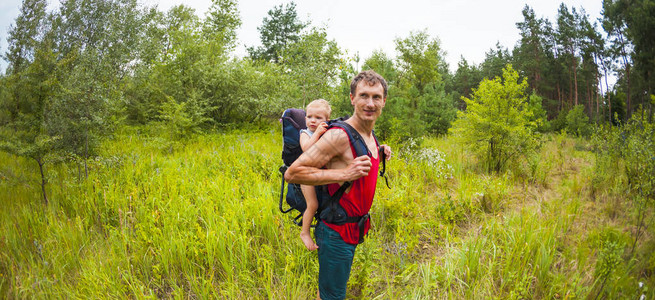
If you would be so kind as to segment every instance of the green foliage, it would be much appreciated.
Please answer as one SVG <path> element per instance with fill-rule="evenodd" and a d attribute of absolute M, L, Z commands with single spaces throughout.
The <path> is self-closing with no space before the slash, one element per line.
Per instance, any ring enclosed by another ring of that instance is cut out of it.
<path fill-rule="evenodd" d="M 7 71 L 8 74 L 22 72 L 33 60 L 38 47 L 39 41 L 46 23 L 46 13 L 47 1 L 43 0 L 24 0 L 20 8 L 20 15 L 16 18 L 15 23 L 9 28 L 7 41 L 8 43 L 8 51 L 4 57 L 9 64 Z"/>
<path fill-rule="evenodd" d="M 463 57 L 461 57 L 456 71 L 450 82 L 450 90 L 452 90 L 452 96 L 457 103 L 457 108 L 461 110 L 465 110 L 465 103 L 462 99 L 462 97 L 471 97 L 474 88 L 477 88 L 483 77 L 478 67 L 474 65 L 469 65 L 468 61 Z"/>
<path fill-rule="evenodd" d="M 562 130 L 566 130 L 566 118 L 568 114 L 568 111 L 564 110 L 560 110 L 557 116 L 557 117 L 550 122 L 551 128 L 554 132 L 561 132 Z"/>
<path fill-rule="evenodd" d="M 296 105 L 304 108 L 308 103 L 315 99 L 326 98 L 330 95 L 333 87 L 338 85 L 340 77 L 339 71 L 345 68 L 345 61 L 340 57 L 342 52 L 334 40 L 329 40 L 327 36 L 326 29 L 314 27 L 308 32 L 300 36 L 298 41 L 294 42 L 289 42 L 281 52 L 280 64 L 288 74 L 291 83 L 297 87 L 291 96 L 299 100 Z"/>
<path fill-rule="evenodd" d="M 504 70 L 508 64 L 511 64 L 512 58 L 507 48 L 503 48 L 499 41 L 496 45 L 496 49 L 491 48 L 488 52 L 485 53 L 485 59 L 480 65 L 480 72 L 482 76 L 489 79 L 502 76 L 504 74 Z"/>
<path fill-rule="evenodd" d="M 598 290 L 596 298 L 603 293 L 608 280 L 611 281 L 617 272 L 617 269 L 622 262 L 622 255 L 624 251 L 624 247 L 625 246 L 615 241 L 607 240 L 602 242 L 599 248 L 600 250 L 599 257 L 595 269 L 595 274 L 596 280 L 599 284 Z"/>
<path fill-rule="evenodd" d="M 578 136 L 587 137 L 590 133 L 590 128 L 589 119 L 584 111 L 584 106 L 578 105 L 571 110 L 566 114 L 566 126 L 567 132 L 572 133 Z"/>
<path fill-rule="evenodd" d="M 439 39 L 431 39 L 427 31 L 420 31 L 418 32 L 411 32 L 408 37 L 403 39 L 399 38 L 395 39 L 396 50 L 399 54 L 399 58 L 398 62 L 399 68 L 402 72 L 401 77 L 406 82 L 402 84 L 408 84 L 417 88 L 421 93 L 428 85 L 433 85 L 441 80 L 442 73 L 448 69 L 443 58 L 445 56 L 441 48 Z"/>
<path fill-rule="evenodd" d="M 247 49 L 252 59 L 278 63 L 284 55 L 283 54 L 289 44 L 297 42 L 301 39 L 301 32 L 307 25 L 299 20 L 296 11 L 296 3 L 290 2 L 285 5 L 281 4 L 268 11 L 268 16 L 263 19 L 262 26 L 258 28 L 262 45 L 258 48 L 250 47 Z"/>
<path fill-rule="evenodd" d="M 216 42 L 218 47 L 226 48 L 229 49 L 235 46 L 237 39 L 236 30 L 240 27 L 241 23 L 236 0 L 212 0 L 212 4 L 209 9 L 203 25 L 203 31 L 206 36 L 206 39 Z"/>
<path fill-rule="evenodd" d="M 198 133 L 203 124 L 211 120 L 203 114 L 207 111 L 207 105 L 206 101 L 201 100 L 197 94 L 193 94 L 187 102 L 178 103 L 171 99 L 164 103 L 161 108 L 161 115 L 164 131 L 170 134 L 170 138 L 174 140 L 190 136 L 193 133 Z"/>
<path fill-rule="evenodd" d="M 439 40 L 435 38 L 430 38 L 426 31 L 411 32 L 408 37 L 395 39 L 398 56 L 396 64 L 382 53 L 375 53 L 364 62 L 364 67 L 381 71 L 382 75 L 388 77 L 389 91 L 385 112 L 377 123 L 378 132 L 382 132 L 383 139 L 389 137 L 399 141 L 405 141 L 409 137 L 416 137 L 426 134 L 445 134 L 455 117 L 456 109 L 450 95 L 446 94 L 442 74 L 447 73 L 447 66 L 443 58 L 445 55 L 441 48 Z"/>
<path fill-rule="evenodd" d="M 362 70 L 373 70 L 377 73 L 381 75 L 387 82 L 390 87 L 392 87 L 396 85 L 398 81 L 398 72 L 394 65 L 393 60 L 385 53 L 380 50 L 375 50 L 368 59 L 367 58 L 362 66 Z"/>
<path fill-rule="evenodd" d="M 451 97 L 447 96 L 444 90 L 443 84 L 425 87 L 423 95 L 419 96 L 418 109 L 422 122 L 426 132 L 432 134 L 437 134 L 442 135 L 446 134 L 452 123 L 455 119 L 457 110 L 454 105 Z"/>
<path fill-rule="evenodd" d="M 635 114 L 628 123 L 621 126 L 606 127 L 596 132 L 593 138 L 596 151 L 600 158 L 609 157 L 613 160 L 623 160 L 623 168 L 618 169 L 610 165 L 608 170 L 620 174 L 624 174 L 627 179 L 626 191 L 634 195 L 634 200 L 644 199 L 652 204 L 655 197 L 655 158 L 655 126 L 646 119 L 642 119 L 639 114 Z"/>
<path fill-rule="evenodd" d="M 540 121 L 535 117 L 535 111 L 539 106 L 539 101 L 530 101 L 525 94 L 527 86 L 526 80 L 519 80 L 518 74 L 509 64 L 503 72 L 503 78 L 497 77 L 492 80 L 486 79 L 481 82 L 479 88 L 475 90 L 471 99 L 463 98 L 467 105 L 467 110 L 463 112 L 458 112 L 458 118 L 454 123 L 452 131 L 462 142 L 472 147 L 489 171 L 501 171 L 510 163 L 515 163 L 521 155 L 529 154 L 537 148 L 539 136 L 536 132 Z"/>
<path fill-rule="evenodd" d="M 599 197 L 610 197 L 616 199 L 613 204 L 613 209 L 609 210 L 611 216 L 616 217 L 619 213 L 617 205 L 628 208 L 630 212 L 628 220 L 633 224 L 632 239 L 628 252 L 632 258 L 640 262 L 643 268 L 649 268 L 647 261 L 650 254 L 644 254 L 637 250 L 639 244 L 643 242 L 644 236 L 649 223 L 647 219 L 655 206 L 655 126 L 646 119 L 642 119 L 637 112 L 626 124 L 621 126 L 607 127 L 597 131 L 593 137 L 597 164 L 593 179 L 594 185 L 594 196 Z M 600 270 L 606 269 L 602 264 Z M 609 188 L 609 192 L 602 191 Z"/>

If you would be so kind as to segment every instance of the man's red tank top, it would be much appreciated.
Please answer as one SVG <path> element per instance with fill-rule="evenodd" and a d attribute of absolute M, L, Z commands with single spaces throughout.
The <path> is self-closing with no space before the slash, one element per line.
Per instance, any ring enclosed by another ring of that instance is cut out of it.
<path fill-rule="evenodd" d="M 354 181 L 349 191 L 342 196 L 339 203 L 345 210 L 349 216 L 362 216 L 370 212 L 375 192 L 379 167 L 379 160 L 380 156 L 378 152 L 378 158 L 371 157 L 371 167 L 368 175 L 360 178 Z M 359 228 L 357 223 L 348 223 L 340 225 L 324 223 L 329 227 L 338 232 L 345 242 L 351 244 L 358 244 L 359 240 Z M 328 184 L 328 191 L 331 195 L 335 193 L 340 186 L 338 183 Z M 364 236 L 370 228 L 370 219 L 368 219 L 365 225 Z M 352 146 L 352 141 L 349 141 L 353 157 L 357 157 L 355 150 Z M 346 131 L 343 128 L 335 127 L 337 128 Z"/>

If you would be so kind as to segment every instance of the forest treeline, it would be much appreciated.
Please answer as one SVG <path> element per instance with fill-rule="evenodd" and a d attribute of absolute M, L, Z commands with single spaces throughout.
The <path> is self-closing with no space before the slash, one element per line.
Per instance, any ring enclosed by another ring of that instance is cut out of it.
<path fill-rule="evenodd" d="M 485 60 L 477 66 L 462 58 L 454 73 L 450 72 L 439 39 L 424 31 L 414 31 L 395 39 L 396 53 L 375 52 L 369 57 L 350 56 L 326 34 L 326 29 L 298 17 L 295 3 L 282 4 L 271 8 L 259 27 L 262 45 L 249 45 L 246 57 L 236 57 L 233 53 L 238 43 L 237 30 L 242 23 L 236 0 L 214 0 L 204 16 L 199 16 L 191 7 L 179 5 L 164 12 L 134 0 L 63 0 L 55 10 L 48 10 L 46 0 L 24 0 L 18 16 L 9 31 L 8 44 L 4 57 L 9 66 L 0 78 L 0 132 L 3 150 L 34 159 L 42 169 L 46 161 L 69 159 L 84 161 L 95 154 L 96 145 L 120 124 L 152 124 L 175 140 L 211 128 L 230 128 L 261 123 L 277 118 L 286 107 L 303 107 L 310 100 L 323 97 L 332 103 L 335 116 L 350 113 L 349 80 L 361 69 L 374 69 L 388 80 L 390 88 L 385 113 L 377 124 L 377 132 L 384 139 L 403 140 L 411 136 L 446 134 L 459 115 L 463 116 L 481 81 L 501 78 L 505 69 L 518 73 L 512 80 L 526 80 L 517 97 L 526 103 L 538 132 L 566 130 L 588 135 L 585 125 L 590 123 L 616 125 L 626 121 L 637 111 L 651 120 L 653 113 L 652 90 L 655 66 L 655 0 L 604 0 L 601 20 L 590 19 L 583 9 L 560 4 L 556 20 L 541 19 L 527 4 L 523 9 L 523 19 L 516 23 L 521 38 L 511 50 L 498 45 L 488 51 Z M 616 78 L 616 84 L 609 86 L 608 77 Z"/>

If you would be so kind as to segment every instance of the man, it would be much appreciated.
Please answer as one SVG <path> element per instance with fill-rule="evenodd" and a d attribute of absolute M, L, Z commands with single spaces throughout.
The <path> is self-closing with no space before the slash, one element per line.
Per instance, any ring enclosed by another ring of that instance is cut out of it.
<path fill-rule="evenodd" d="M 360 134 L 370 154 L 356 157 L 354 148 L 345 130 L 337 127 L 329 129 L 309 150 L 304 152 L 286 171 L 285 178 L 286 182 L 310 185 L 328 185 L 329 194 L 334 194 L 345 181 L 352 183 L 340 199 L 339 203 L 350 217 L 356 217 L 358 221 L 339 225 L 322 221 L 317 225 L 315 232 L 319 261 L 319 299 L 345 299 L 346 287 L 356 247 L 371 226 L 368 215 L 374 196 L 380 159 L 377 142 L 372 133 L 375 123 L 385 106 L 387 94 L 387 83 L 382 77 L 373 71 L 363 71 L 352 80 L 350 98 L 354 109 L 353 116 L 345 121 Z M 390 157 L 391 151 L 389 147 L 382 145 L 386 156 Z"/>

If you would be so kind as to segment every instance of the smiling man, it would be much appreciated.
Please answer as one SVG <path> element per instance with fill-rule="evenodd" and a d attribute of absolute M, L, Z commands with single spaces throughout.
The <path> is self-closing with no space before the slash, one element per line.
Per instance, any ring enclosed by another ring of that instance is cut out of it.
<path fill-rule="evenodd" d="M 348 221 L 340 222 L 330 222 L 323 217 L 315 229 L 315 236 L 318 247 L 319 267 L 319 299 L 345 299 L 348 280 L 356 247 L 363 239 L 370 227 L 369 211 L 374 197 L 380 161 L 379 149 L 384 151 L 388 160 L 392 150 L 385 145 L 379 146 L 372 130 L 385 105 L 387 96 L 387 83 L 381 76 L 373 71 L 363 71 L 351 81 L 350 96 L 354 111 L 353 116 L 345 121 L 361 137 L 361 141 L 352 140 L 344 128 L 334 127 L 328 130 L 309 150 L 304 152 L 289 168 L 285 174 L 285 180 L 291 183 L 310 185 L 328 185 L 329 194 L 334 195 L 342 184 L 348 182 L 351 186 L 343 193 L 338 203 L 347 214 Z M 356 157 L 355 142 L 363 142 L 369 154 Z"/>

